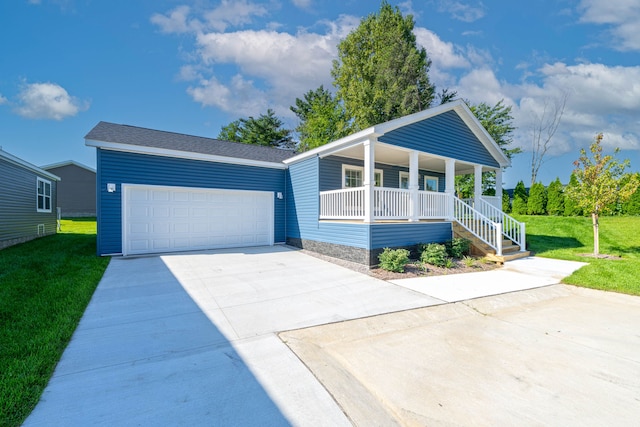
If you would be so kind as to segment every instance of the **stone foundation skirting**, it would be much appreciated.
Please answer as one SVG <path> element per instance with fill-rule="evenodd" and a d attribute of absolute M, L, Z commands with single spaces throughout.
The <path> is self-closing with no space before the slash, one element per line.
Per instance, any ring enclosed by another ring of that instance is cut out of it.
<path fill-rule="evenodd" d="M 372 249 L 371 250 L 343 245 L 304 239 L 288 237 L 286 241 L 288 245 L 315 252 L 320 254 L 371 267 L 378 265 L 379 261 L 378 258 L 379 254 L 383 252 L 384 248 Z M 413 253 L 416 249 L 415 245 L 401 248 L 407 249 Z M 397 249 L 396 247 L 391 249 Z"/>

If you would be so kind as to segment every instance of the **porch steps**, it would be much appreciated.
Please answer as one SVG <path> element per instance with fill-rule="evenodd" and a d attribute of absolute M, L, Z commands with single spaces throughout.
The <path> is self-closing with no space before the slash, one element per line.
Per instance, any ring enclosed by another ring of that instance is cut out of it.
<path fill-rule="evenodd" d="M 454 221 L 452 225 L 454 237 L 464 238 L 471 241 L 471 255 L 483 256 L 494 262 L 501 263 L 530 256 L 530 251 L 521 251 L 519 246 L 514 244 L 510 239 L 503 239 L 503 252 L 502 256 L 497 256 L 495 250 L 485 243 L 480 240 L 461 225 Z"/>

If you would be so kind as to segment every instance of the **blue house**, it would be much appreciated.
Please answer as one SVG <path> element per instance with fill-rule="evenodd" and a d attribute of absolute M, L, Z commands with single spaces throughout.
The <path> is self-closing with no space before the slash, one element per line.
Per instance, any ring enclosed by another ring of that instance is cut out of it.
<path fill-rule="evenodd" d="M 301 154 L 286 150 L 235 143 L 206 138 L 101 122 L 86 135 L 86 144 L 97 148 L 97 181 L 98 253 L 129 255 L 284 243 L 367 265 L 377 264 L 377 255 L 386 247 L 412 247 L 419 243 L 444 242 L 456 234 L 472 238 L 477 249 L 503 260 L 509 251 L 525 255 L 524 226 L 501 211 L 502 171 L 510 162 L 463 101 L 457 101 L 375 126 Z M 475 174 L 475 193 L 473 199 L 461 200 L 455 196 L 454 176 L 469 173 Z M 482 196 L 481 175 L 490 170 L 496 173 L 496 196 Z"/>

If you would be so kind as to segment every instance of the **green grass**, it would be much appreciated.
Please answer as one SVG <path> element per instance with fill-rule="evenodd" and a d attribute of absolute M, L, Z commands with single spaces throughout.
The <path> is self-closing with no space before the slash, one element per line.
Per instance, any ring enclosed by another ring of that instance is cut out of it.
<path fill-rule="evenodd" d="M 622 257 L 622 259 L 596 259 L 580 255 L 593 253 L 593 231 L 591 218 L 575 217 L 518 216 L 518 220 L 526 222 L 527 242 L 530 250 L 543 257 L 586 262 L 590 263 L 562 281 L 566 283 L 586 287 L 635 295 L 640 295 L 640 216 L 600 217 L 600 253 Z"/>
<path fill-rule="evenodd" d="M 34 408 L 52 374 L 110 260 L 95 256 L 96 220 L 63 220 L 59 234 L 38 239 L 0 251 L 0 426 L 19 426 Z"/>

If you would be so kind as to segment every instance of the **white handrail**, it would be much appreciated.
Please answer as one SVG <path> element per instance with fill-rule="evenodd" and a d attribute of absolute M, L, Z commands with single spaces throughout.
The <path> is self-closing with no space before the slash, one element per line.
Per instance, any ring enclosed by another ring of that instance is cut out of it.
<path fill-rule="evenodd" d="M 476 210 L 486 217 L 497 223 L 502 224 L 502 233 L 507 239 L 511 240 L 521 248 L 522 252 L 526 250 L 525 224 L 519 221 L 505 213 L 500 209 L 496 208 L 493 204 L 481 198 L 480 200 L 475 201 L 474 206 Z"/>
<path fill-rule="evenodd" d="M 496 223 L 462 200 L 452 195 L 454 202 L 454 212 L 453 216 L 456 221 L 479 239 L 491 247 L 496 250 L 496 256 L 502 256 L 502 227 L 500 223 Z"/>

